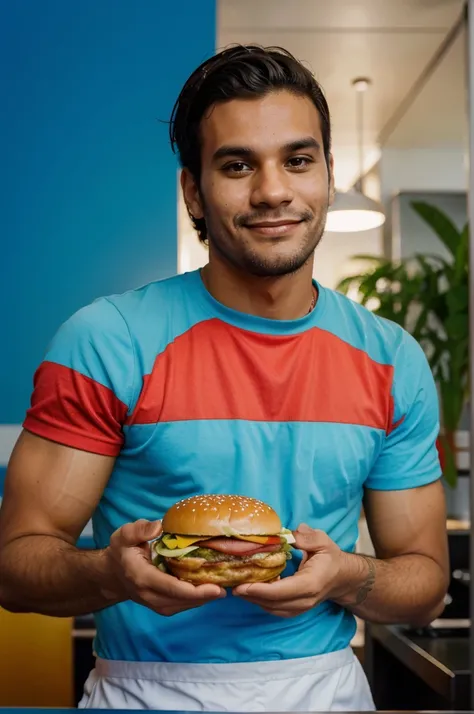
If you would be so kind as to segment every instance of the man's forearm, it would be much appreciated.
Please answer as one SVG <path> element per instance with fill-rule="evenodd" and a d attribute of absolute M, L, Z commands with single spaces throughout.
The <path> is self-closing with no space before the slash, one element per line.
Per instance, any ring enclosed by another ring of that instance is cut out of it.
<path fill-rule="evenodd" d="M 94 612 L 120 601 L 118 585 L 112 571 L 105 550 L 80 550 L 58 538 L 47 536 L 24 536 L 4 546 L 0 552 L 0 606 L 15 612 L 32 612 L 61 617 L 74 616 Z"/>
<path fill-rule="evenodd" d="M 424 555 L 410 554 L 382 560 L 356 554 L 347 554 L 345 579 L 347 584 L 334 599 L 338 604 L 342 605 L 364 620 L 380 623 L 404 623 L 418 625 L 428 624 L 440 614 L 443 608 L 443 599 L 446 592 L 447 583 L 441 567 L 433 560 Z"/>

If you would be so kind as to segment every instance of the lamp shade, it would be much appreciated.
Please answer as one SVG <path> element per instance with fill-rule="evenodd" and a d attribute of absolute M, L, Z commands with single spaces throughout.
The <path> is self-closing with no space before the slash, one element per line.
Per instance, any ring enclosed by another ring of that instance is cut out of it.
<path fill-rule="evenodd" d="M 328 212 L 325 229 L 326 232 L 357 232 L 367 230 L 381 226 L 385 221 L 384 207 L 378 202 L 368 197 L 356 189 L 352 189 L 344 193 L 336 193 L 334 201 Z"/>

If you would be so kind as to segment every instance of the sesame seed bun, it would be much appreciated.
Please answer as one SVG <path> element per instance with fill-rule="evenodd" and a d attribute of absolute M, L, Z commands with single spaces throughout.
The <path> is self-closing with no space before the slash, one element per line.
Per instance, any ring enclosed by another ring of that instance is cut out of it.
<path fill-rule="evenodd" d="M 182 500 L 172 506 L 163 517 L 162 524 L 163 532 L 181 535 L 214 536 L 230 535 L 230 529 L 241 535 L 276 535 L 280 533 L 282 527 L 280 519 L 276 512 L 268 505 L 258 499 L 235 495 L 200 495 Z"/>

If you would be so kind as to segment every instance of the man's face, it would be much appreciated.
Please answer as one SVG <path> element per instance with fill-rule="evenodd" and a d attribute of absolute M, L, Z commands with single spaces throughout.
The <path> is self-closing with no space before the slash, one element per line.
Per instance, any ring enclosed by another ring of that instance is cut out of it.
<path fill-rule="evenodd" d="M 257 276 L 276 276 L 291 273 L 302 267 L 312 255 L 323 233 L 328 206 L 333 199 L 332 158 L 330 168 L 326 165 L 318 111 L 310 99 L 281 90 L 256 99 L 233 100 L 215 105 L 201 121 L 202 167 L 199 191 L 189 174 L 183 177 L 183 185 L 189 209 L 196 218 L 205 217 L 210 245 L 225 259 L 236 267 Z"/>

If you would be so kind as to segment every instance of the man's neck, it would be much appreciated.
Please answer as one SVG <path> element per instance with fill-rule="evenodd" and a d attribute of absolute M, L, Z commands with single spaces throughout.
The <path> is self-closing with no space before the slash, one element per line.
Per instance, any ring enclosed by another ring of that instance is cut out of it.
<path fill-rule="evenodd" d="M 290 320 L 302 317 L 310 312 L 315 303 L 315 295 L 312 279 L 313 260 L 309 261 L 297 273 L 271 278 L 257 277 L 239 270 L 212 255 L 209 262 L 202 270 L 201 275 L 204 285 L 212 296 L 219 302 L 227 307 L 246 314 L 277 320 Z"/>

